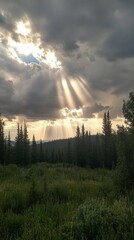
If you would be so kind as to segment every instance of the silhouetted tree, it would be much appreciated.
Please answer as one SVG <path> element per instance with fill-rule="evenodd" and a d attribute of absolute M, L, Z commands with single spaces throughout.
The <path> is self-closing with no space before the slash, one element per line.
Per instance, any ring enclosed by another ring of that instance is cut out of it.
<path fill-rule="evenodd" d="M 117 172 L 116 176 L 117 182 L 121 189 L 123 191 L 130 188 L 134 187 L 134 92 L 132 92 L 129 94 L 129 98 L 127 101 L 123 101 L 123 109 L 122 107 L 124 118 L 125 116 L 125 123 L 127 124 L 127 128 L 118 126 L 117 139 L 117 149 L 118 161 L 117 168 Z"/>
<path fill-rule="evenodd" d="M 10 164 L 13 163 L 13 150 L 11 145 L 10 132 L 9 130 L 8 136 L 6 150 L 6 164 Z"/>
<path fill-rule="evenodd" d="M 44 162 L 44 153 L 42 140 L 40 140 L 39 151 L 39 160 L 40 162 Z"/>
<path fill-rule="evenodd" d="M 24 162 L 23 160 L 24 164 L 28 164 L 30 160 L 30 154 L 29 150 L 30 152 L 29 145 L 29 141 L 30 143 L 28 135 L 27 126 L 25 122 L 24 124 L 24 134 L 22 135 L 24 135 L 23 139 L 24 151 Z"/>
<path fill-rule="evenodd" d="M 18 122 L 17 129 L 17 135 L 15 139 L 15 151 L 16 159 L 16 163 L 21 165 L 25 165 L 29 163 L 29 140 L 28 136 L 27 127 L 25 123 L 24 124 L 24 132 L 21 124 L 21 127 Z"/>
<path fill-rule="evenodd" d="M 127 125 L 127 126 L 129 129 L 130 130 L 134 132 L 134 92 L 130 92 L 129 97 L 129 98 L 126 102 L 124 99 L 123 103 L 123 107 L 122 108 L 123 114 L 125 118 L 125 122 Z"/>
<path fill-rule="evenodd" d="M 4 164 L 4 122 L 2 118 L 1 117 L 1 112 L 0 114 L 0 163 L 3 164 Z"/>
<path fill-rule="evenodd" d="M 37 161 L 37 144 L 35 139 L 35 135 L 33 135 L 32 143 L 31 148 L 31 161 L 32 163 L 36 163 Z"/>
<path fill-rule="evenodd" d="M 103 163 L 103 167 L 111 168 L 113 163 L 114 159 L 112 159 L 112 153 L 111 155 L 112 151 L 112 125 L 110 117 L 109 110 L 106 114 L 106 112 L 104 113 L 103 122 L 102 130 L 103 134 L 103 141 L 104 139 L 103 144 L 104 152 Z"/>

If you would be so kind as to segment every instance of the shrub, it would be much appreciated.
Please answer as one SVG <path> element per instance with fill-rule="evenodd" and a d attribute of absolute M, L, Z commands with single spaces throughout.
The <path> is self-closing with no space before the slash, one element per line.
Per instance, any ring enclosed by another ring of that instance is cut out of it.
<path fill-rule="evenodd" d="M 131 215 L 131 223 L 130 220 L 130 212 L 129 210 L 127 206 L 124 210 L 125 211 L 119 211 L 120 208 L 117 208 L 117 204 L 115 205 L 107 206 L 107 203 L 104 201 L 100 202 L 97 200 L 89 200 L 89 201 L 79 207 L 73 219 L 72 223 L 63 226 L 62 230 L 61 231 L 61 238 L 66 239 L 79 240 L 84 239 L 82 240 L 92 239 L 105 240 L 103 239 L 114 240 L 112 239 L 120 240 L 133 239 L 134 233 L 134 218 L 132 214 Z M 134 207 L 133 209 L 132 213 L 133 212 L 134 214 Z"/>

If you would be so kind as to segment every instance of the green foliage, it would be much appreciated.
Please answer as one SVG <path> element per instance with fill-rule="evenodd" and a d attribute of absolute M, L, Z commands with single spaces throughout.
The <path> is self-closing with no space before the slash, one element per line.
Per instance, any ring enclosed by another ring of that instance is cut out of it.
<path fill-rule="evenodd" d="M 57 185 L 54 185 L 50 188 L 49 192 L 49 196 L 53 202 L 59 202 L 57 203 L 66 202 L 69 200 L 69 196 L 70 196 L 68 187 L 65 188 L 65 185 L 61 184 L 55 184 Z"/>
<path fill-rule="evenodd" d="M 116 163 L 116 150 L 115 145 L 116 139 L 114 135 L 113 133 L 112 135 L 112 125 L 110 117 L 109 111 L 106 113 L 105 111 L 103 119 L 102 133 L 103 131 L 102 146 L 101 146 L 103 153 L 103 167 L 110 168 L 112 168 Z"/>
<path fill-rule="evenodd" d="M 112 125 L 109 112 L 110 111 L 106 112 L 105 111 L 103 118 L 103 127 L 102 125 L 103 130 L 103 134 L 106 136 L 110 136 L 112 133 Z"/>
<path fill-rule="evenodd" d="M 18 125 L 17 128 L 17 135 L 15 141 L 16 139 L 15 145 L 15 149 L 16 163 L 20 165 L 24 165 L 29 164 L 30 157 L 29 150 L 29 141 L 27 128 L 26 123 L 24 123 L 24 127 Z"/>
<path fill-rule="evenodd" d="M 134 200 L 134 193 L 128 192 L 126 201 L 117 193 L 112 180 L 113 172 L 105 169 L 99 169 L 95 170 L 69 166 L 64 168 L 62 164 L 56 165 L 41 163 L 37 164 L 33 164 L 30 168 L 19 168 L 15 165 L 3 166 L 0 167 L 1 178 L 0 185 L 0 239 L 5 240 L 30 240 L 34 239 L 41 240 L 60 240 L 93 239 L 92 237 L 88 238 L 86 237 L 96 233 L 96 228 L 98 236 L 102 236 L 98 240 L 105 239 L 120 239 L 119 233 L 117 235 L 117 223 L 119 227 L 118 229 L 122 234 L 122 239 L 132 239 L 131 234 L 133 231 L 133 216 L 134 211 L 132 202 L 128 199 Z M 107 233 L 106 228 L 109 234 L 107 238 L 103 230 Z M 130 221 L 131 223 L 131 230 L 130 227 Z"/>
<path fill-rule="evenodd" d="M 134 229 L 134 218 L 133 214 L 134 208 L 129 208 L 126 202 L 123 205 L 123 209 L 122 206 L 122 202 L 115 202 L 117 203 L 110 206 L 106 205 L 108 204 L 104 200 L 102 201 L 91 199 L 79 207 L 71 223 L 63 226 L 63 228 L 61 234 L 64 238 L 63 239 L 81 240 L 81 239 L 85 240 L 90 239 L 96 239 L 100 240 L 107 239 L 111 240 L 116 239 L 116 240 L 125 239 L 123 240 L 129 239 L 133 239 Z"/>
<path fill-rule="evenodd" d="M 39 202 L 41 202 L 42 197 L 42 193 L 38 190 L 40 189 L 37 189 L 34 179 L 33 178 L 28 194 L 28 196 L 27 200 L 28 206 L 31 206 Z"/>
<path fill-rule="evenodd" d="M 5 193 L 1 196 L 1 200 L 0 205 L 3 212 L 5 213 L 11 210 L 12 212 L 17 214 L 23 212 L 26 207 L 26 197 L 25 193 L 20 190 L 15 190 L 15 188 L 12 192 L 10 189 L 7 193 Z"/>
<path fill-rule="evenodd" d="M 130 188 L 133 188 L 134 184 L 134 138 L 133 134 L 132 134 L 123 127 L 118 127 L 117 146 L 118 146 L 117 151 L 118 149 L 118 164 L 116 168 L 116 171 L 115 180 L 119 187 L 120 187 L 121 191 L 124 191 Z"/>
<path fill-rule="evenodd" d="M 1 112 L 0 114 L 0 163 L 3 164 L 4 164 L 5 157 L 4 159 L 5 155 L 4 157 L 5 152 L 4 154 L 4 146 L 5 148 L 4 144 L 5 146 L 4 139 L 4 122 L 2 118 L 1 117 Z"/>
<path fill-rule="evenodd" d="M 16 239 L 21 235 L 22 235 L 23 230 L 24 226 L 24 220 L 25 222 L 24 216 L 20 214 L 16 214 L 11 211 L 8 211 L 6 214 L 6 215 L 1 212 L 0 213 L 0 239 L 3 240 L 10 240 L 8 239 L 12 240 Z"/>
<path fill-rule="evenodd" d="M 130 98 L 126 101 L 123 101 L 123 109 L 122 107 L 123 114 L 126 120 L 125 122 L 126 122 L 130 129 L 131 130 L 133 130 L 134 132 L 134 92 L 130 92 L 129 97 Z"/>

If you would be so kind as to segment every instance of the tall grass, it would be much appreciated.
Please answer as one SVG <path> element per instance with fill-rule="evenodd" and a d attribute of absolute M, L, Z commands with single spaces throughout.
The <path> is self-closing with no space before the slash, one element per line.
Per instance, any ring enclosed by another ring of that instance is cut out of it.
<path fill-rule="evenodd" d="M 0 240 L 37 240 L 59 240 L 100 239 L 130 239 L 133 233 L 134 209 L 132 202 L 134 199 L 134 194 L 131 192 L 128 193 L 127 198 L 121 197 L 112 180 L 113 173 L 114 172 L 102 169 L 94 170 L 75 167 L 64 167 L 61 165 L 50 165 L 43 163 L 33 165 L 29 168 L 20 168 L 15 165 L 0 166 Z"/>

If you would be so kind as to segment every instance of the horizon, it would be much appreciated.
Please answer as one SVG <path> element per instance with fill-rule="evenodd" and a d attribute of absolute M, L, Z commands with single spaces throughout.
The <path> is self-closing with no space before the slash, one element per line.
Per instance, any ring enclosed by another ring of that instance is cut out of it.
<path fill-rule="evenodd" d="M 94 119 L 90 120 L 86 120 L 83 124 L 80 118 L 78 123 L 78 121 L 69 126 L 68 128 L 64 127 L 64 125 L 57 125 L 57 122 L 56 122 L 51 125 L 46 123 L 45 128 L 44 125 L 44 121 L 42 121 L 42 125 L 40 122 L 40 129 L 36 130 L 35 126 L 32 130 L 31 125 L 31 123 L 27 123 L 27 124 L 28 135 L 31 142 L 34 134 L 35 136 L 36 141 L 40 141 L 41 140 L 46 142 L 50 141 L 61 140 L 75 137 L 76 133 L 77 126 L 79 126 L 81 131 L 82 124 L 83 125 L 84 123 L 85 131 L 91 132 L 91 135 L 102 134 L 102 124 L 103 120 L 101 117 L 99 120 L 99 126 L 98 123 L 98 119 L 95 120 L 97 122 L 93 124 L 94 120 Z M 11 128 L 9 124 L 5 124 L 4 128 L 5 130 L 5 136 L 8 136 L 9 131 L 10 132 L 10 136 L 12 141 L 14 141 L 17 134 L 17 124 L 15 121 L 13 126 Z M 112 125 L 112 130 L 115 131 L 117 130 L 117 126 L 119 123 L 120 127 L 122 124 L 125 125 L 124 120 L 124 118 L 119 118 L 119 117 L 115 120 L 113 120 L 111 121 Z M 23 124 L 26 122 L 24 121 L 19 124 L 23 126 Z M 96 126 L 96 127 L 94 131 L 94 126 Z M 96 123 L 97 125 L 97 126 L 95 125 Z M 98 131 L 96 131 L 97 128 Z"/>

